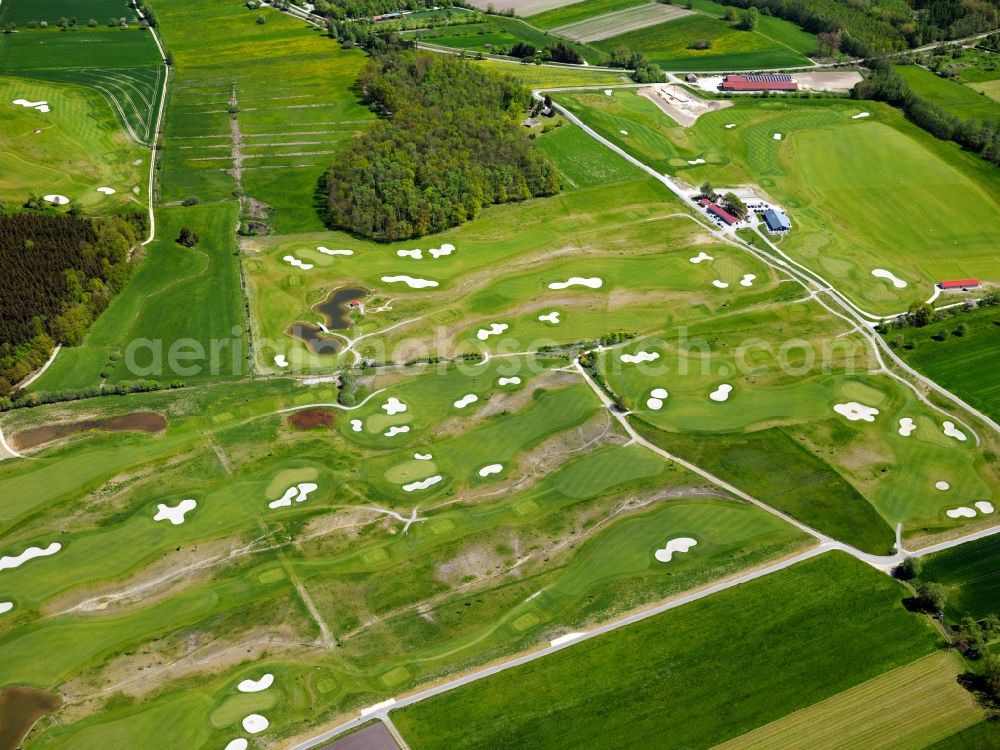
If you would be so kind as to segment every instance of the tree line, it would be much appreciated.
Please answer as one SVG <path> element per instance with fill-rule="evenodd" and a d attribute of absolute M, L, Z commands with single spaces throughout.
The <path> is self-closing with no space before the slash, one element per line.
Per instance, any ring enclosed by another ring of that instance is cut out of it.
<path fill-rule="evenodd" d="M 394 241 L 440 231 L 475 217 L 484 206 L 554 194 L 560 189 L 556 169 L 545 154 L 534 148 L 518 123 L 531 103 L 530 93 L 512 76 L 498 74 L 456 57 L 397 50 L 370 58 L 357 83 L 365 102 L 381 118 L 361 136 L 345 144 L 325 177 L 330 225 L 382 241 Z"/>
<path fill-rule="evenodd" d="M 974 152 L 995 165 L 1000 165 L 1000 122 L 990 120 L 962 119 L 913 91 L 906 82 L 897 74 L 893 65 L 886 58 L 865 63 L 872 71 L 870 77 L 857 84 L 851 93 L 854 99 L 870 99 L 887 102 L 902 109 L 908 119 L 938 138 L 957 142 L 965 148 Z"/>
<path fill-rule="evenodd" d="M 71 345 L 80 343 L 89 326 L 123 287 L 130 274 L 132 251 L 144 229 L 145 217 L 140 214 L 100 219 L 26 211 L 12 214 L 0 214 L 0 265 L 5 270 L 0 279 L 0 396 L 8 396 L 15 384 L 45 362 L 57 342 Z"/>

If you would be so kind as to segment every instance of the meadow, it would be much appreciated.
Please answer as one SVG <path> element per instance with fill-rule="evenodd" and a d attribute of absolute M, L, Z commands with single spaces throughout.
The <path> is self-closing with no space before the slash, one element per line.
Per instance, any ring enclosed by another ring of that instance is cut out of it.
<path fill-rule="evenodd" d="M 973 119 L 979 121 L 1000 119 L 1000 103 L 986 95 L 981 94 L 963 83 L 943 78 L 920 66 L 897 66 L 896 71 L 909 86 L 913 92 L 940 106 L 953 115 L 963 120 Z"/>
<path fill-rule="evenodd" d="M 964 544 L 923 559 L 922 580 L 940 583 L 948 587 L 948 617 L 957 622 L 967 615 L 979 620 L 990 614 L 1000 614 L 1000 573 L 997 566 L 1000 561 L 1000 541 L 995 536 Z"/>
<path fill-rule="evenodd" d="M 126 18 L 129 23 L 138 21 L 138 16 L 133 8 L 119 0 L 47 0 L 43 3 L 31 2 L 24 0 L 6 0 L 0 8 L 0 26 L 6 27 L 11 22 L 22 28 L 31 22 L 46 22 L 53 28 L 60 18 L 77 18 L 80 23 L 84 23 L 91 18 L 95 18 L 103 25 L 110 18 Z"/>
<path fill-rule="evenodd" d="M 584 0 L 568 4 L 535 14 L 528 17 L 529 23 L 539 29 L 548 30 L 609 13 L 618 11 L 637 6 L 646 4 L 647 0 Z"/>
<path fill-rule="evenodd" d="M 532 748 L 593 744 L 603 747 L 654 746 L 666 736 L 674 746 L 710 747 L 793 711 L 813 704 L 933 651 L 938 640 L 928 623 L 902 609 L 902 587 L 862 564 L 833 552 L 767 577 L 717 594 L 390 714 L 411 748 L 521 747 Z"/>
<path fill-rule="evenodd" d="M 449 26 L 413 32 L 404 32 L 403 36 L 436 45 L 458 49 L 488 53 L 497 53 L 499 48 L 504 49 L 512 47 L 517 42 L 529 44 L 540 50 L 547 46 L 563 41 L 559 36 L 539 30 L 519 19 L 496 16 L 486 16 L 482 22 Z M 570 41 L 568 45 L 577 50 L 589 64 L 600 64 L 605 56 L 604 53 L 588 45 Z"/>

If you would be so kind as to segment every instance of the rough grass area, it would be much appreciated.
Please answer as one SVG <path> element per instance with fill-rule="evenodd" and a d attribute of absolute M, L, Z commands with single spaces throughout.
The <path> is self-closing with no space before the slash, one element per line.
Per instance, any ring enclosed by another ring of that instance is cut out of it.
<path fill-rule="evenodd" d="M 986 720 L 957 733 L 930 746 L 926 750 L 1000 750 L 1000 722 Z"/>
<path fill-rule="evenodd" d="M 927 620 L 902 608 L 903 589 L 884 575 L 836 552 L 743 585 L 391 714 L 412 749 L 500 747 L 543 748 L 591 745 L 610 748 L 658 746 L 667 736 L 676 747 L 708 747 L 831 696 L 932 651 L 938 640 Z"/>
<path fill-rule="evenodd" d="M 447 26 L 434 29 L 403 33 L 405 37 L 440 46 L 486 53 L 498 53 L 518 42 L 530 44 L 539 50 L 564 40 L 554 32 L 544 32 L 519 19 L 496 16 L 486 16 L 482 22 Z M 586 44 L 577 43 L 583 41 L 571 37 L 570 46 L 577 50 L 590 65 L 600 63 L 604 57 L 604 53 Z"/>
<path fill-rule="evenodd" d="M 934 581 L 949 587 L 948 615 L 956 621 L 967 615 L 979 620 L 989 614 L 1000 614 L 1000 537 L 994 536 L 964 544 L 958 547 L 933 555 L 923 560 L 924 568 L 921 576 L 922 580 Z"/>
<path fill-rule="evenodd" d="M 922 67 L 912 65 L 896 67 L 896 71 L 915 93 L 926 98 L 960 119 L 993 120 L 1000 118 L 1000 104 L 988 95 L 982 94 L 959 82 L 943 78 Z"/>

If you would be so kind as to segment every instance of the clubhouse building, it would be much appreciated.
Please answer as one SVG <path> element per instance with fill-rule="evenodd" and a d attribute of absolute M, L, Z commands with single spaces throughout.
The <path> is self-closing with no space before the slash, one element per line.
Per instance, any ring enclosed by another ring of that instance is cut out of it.
<path fill-rule="evenodd" d="M 789 74 L 754 74 L 740 75 L 726 75 L 720 85 L 721 91 L 736 92 L 792 91 L 798 91 L 798 84 Z"/>

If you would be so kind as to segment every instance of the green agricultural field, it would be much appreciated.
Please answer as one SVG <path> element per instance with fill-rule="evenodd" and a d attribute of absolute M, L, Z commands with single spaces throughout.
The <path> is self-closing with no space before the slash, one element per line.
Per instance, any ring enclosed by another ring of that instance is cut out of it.
<path fill-rule="evenodd" d="M 616 11 L 645 4 L 649 0 L 583 0 L 579 2 L 574 2 L 529 16 L 529 23 L 537 28 L 546 30 Z"/>
<path fill-rule="evenodd" d="M 995 536 L 970 542 L 924 559 L 921 580 L 940 582 L 949 588 L 948 613 L 955 622 L 968 615 L 980 619 L 989 614 L 1000 614 L 1000 568 L 1000 538 Z"/>
<path fill-rule="evenodd" d="M 541 66 L 532 64 L 509 62 L 491 59 L 486 59 L 476 64 L 488 65 L 497 71 L 508 73 L 521 80 L 522 84 L 531 89 L 552 89 L 576 86 L 598 86 L 631 83 L 631 79 L 625 74 L 602 70 L 595 70 L 579 66 L 561 66 L 547 65 Z"/>
<path fill-rule="evenodd" d="M 596 47 L 608 52 L 622 46 L 643 53 L 652 61 L 669 70 L 710 70 L 755 69 L 775 67 L 808 65 L 809 61 L 800 50 L 804 47 L 800 38 L 789 29 L 788 34 L 793 44 L 767 36 L 761 31 L 740 31 L 724 20 L 707 14 L 700 13 L 631 32 L 593 43 Z M 698 40 L 707 40 L 712 43 L 709 49 L 694 49 L 689 45 Z M 785 22 L 779 21 L 771 31 L 778 31 Z"/>
<path fill-rule="evenodd" d="M 2 76 L 0 80 L 0 186 L 0 200 L 12 205 L 21 205 L 31 193 L 40 196 L 51 194 L 64 195 L 88 212 L 111 212 L 119 210 L 146 211 L 149 152 L 129 140 L 121 130 L 106 100 L 98 93 L 81 87 L 46 83 L 20 77 Z M 51 111 L 45 112 L 11 104 L 17 98 L 33 102 L 47 101 Z M 109 197 L 97 191 L 97 187 L 110 187 L 117 192 Z"/>
<path fill-rule="evenodd" d="M 1000 177 L 988 164 L 915 128 L 893 109 L 873 102 L 863 103 L 869 117 L 854 119 L 863 109 L 858 103 L 831 99 L 739 100 L 731 107 L 701 116 L 692 128 L 681 128 L 662 114 L 663 124 L 657 124 L 651 103 L 630 101 L 625 91 L 609 96 L 562 93 L 556 98 L 614 143 L 642 158 L 657 159 L 654 164 L 694 185 L 709 181 L 716 186 L 754 184 L 787 208 L 795 229 L 778 243 L 782 251 L 836 285 L 860 307 L 874 314 L 895 314 L 932 295 L 935 284 L 943 278 L 964 277 L 994 278 L 1000 275 L 1000 263 L 991 237 L 999 205 L 995 196 Z M 877 268 L 888 269 L 908 284 L 900 289 L 870 274 Z M 902 174 L 893 169 L 899 162 L 913 165 Z M 704 158 L 705 164 L 688 163 Z"/>
<path fill-rule="evenodd" d="M 521 747 L 536 748 L 590 744 L 605 747 L 638 747 L 656 744 L 668 735 L 676 746 L 708 747 L 831 696 L 932 651 L 937 639 L 928 623 L 902 608 L 903 589 L 882 575 L 837 554 L 828 554 L 758 581 L 754 581 L 395 712 L 391 716 L 411 748 Z"/>
<path fill-rule="evenodd" d="M 81 25 L 86 23 L 92 17 L 103 25 L 111 18 L 126 18 L 129 23 L 138 22 L 138 16 L 133 8 L 120 0 L 5 0 L 0 10 L 0 26 L 5 27 L 12 22 L 23 30 L 29 22 L 46 22 L 54 28 L 60 18 L 77 18 Z"/>
<path fill-rule="evenodd" d="M 984 94 L 995 102 L 1000 103 L 1000 79 L 983 82 L 969 84 L 969 87 Z"/>
<path fill-rule="evenodd" d="M 953 735 L 930 746 L 928 750 L 995 750 L 1000 747 L 1000 725 L 993 721 L 986 720 Z"/>
<path fill-rule="evenodd" d="M 915 93 L 926 98 L 960 119 L 993 120 L 1000 118 L 1000 103 L 986 95 L 977 92 L 959 82 L 946 79 L 938 76 L 926 69 L 918 66 L 897 66 L 896 71 Z"/>

